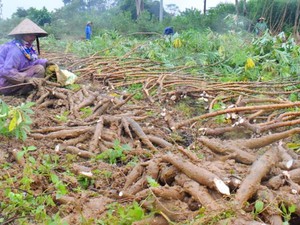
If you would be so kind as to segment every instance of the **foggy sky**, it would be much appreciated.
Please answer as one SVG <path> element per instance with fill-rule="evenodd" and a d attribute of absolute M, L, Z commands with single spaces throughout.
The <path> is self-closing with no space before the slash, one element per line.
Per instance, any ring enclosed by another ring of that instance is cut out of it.
<path fill-rule="evenodd" d="M 3 7 L 2 10 L 2 15 L 4 19 L 9 18 L 10 18 L 13 13 L 15 13 L 18 7 L 21 7 L 25 9 L 32 7 L 39 9 L 42 9 L 44 5 L 50 12 L 54 10 L 63 6 L 63 1 L 61 0 L 2 0 Z M 195 8 L 200 10 L 203 11 L 203 1 L 205 0 L 163 0 L 163 2 L 165 6 L 169 4 L 176 4 L 179 8 L 180 11 L 184 11 L 187 8 Z M 223 3 L 227 2 L 230 3 L 234 3 L 234 0 L 207 0 L 207 8 L 213 7 L 222 2 Z"/>

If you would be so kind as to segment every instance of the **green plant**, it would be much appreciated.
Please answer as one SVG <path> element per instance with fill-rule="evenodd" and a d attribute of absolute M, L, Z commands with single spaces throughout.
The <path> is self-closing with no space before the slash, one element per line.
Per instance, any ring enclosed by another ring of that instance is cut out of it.
<path fill-rule="evenodd" d="M 60 115 L 56 115 L 55 118 L 62 122 L 67 122 L 68 120 L 68 115 L 71 113 L 69 111 L 65 111 Z"/>
<path fill-rule="evenodd" d="M 253 212 L 254 218 L 258 218 L 256 217 L 263 211 L 264 207 L 264 203 L 260 200 L 256 200 L 255 203 Z"/>
<path fill-rule="evenodd" d="M 205 220 L 205 225 L 214 225 L 218 223 L 219 221 L 234 217 L 236 213 L 235 212 L 234 210 L 228 209 L 230 210 L 223 211 L 216 213 L 214 217 L 210 218 L 209 220 Z M 206 217 L 208 213 L 208 215 L 210 215 L 205 208 L 201 207 L 199 210 L 199 212 L 198 216 L 195 218 L 197 222 L 198 218 L 201 222 L 201 219 Z"/>
<path fill-rule="evenodd" d="M 183 113 L 184 115 L 188 117 L 192 116 L 193 111 L 192 106 L 191 108 L 185 100 L 184 102 L 180 102 L 177 104 L 176 105 L 176 109 Z"/>
<path fill-rule="evenodd" d="M 5 195 L 6 199 L 5 200 L 6 202 L 1 204 L 3 211 L 6 215 L 20 215 L 24 217 L 28 216 L 32 216 L 38 221 L 40 221 L 48 217 L 46 211 L 46 207 L 49 206 L 53 206 L 55 205 L 50 195 L 40 195 L 36 196 L 32 193 L 28 192 L 25 192 L 21 190 L 13 190 L 9 188 L 6 188 L 4 196 Z M 26 218 L 22 218 L 21 221 L 26 221 Z"/>
<path fill-rule="evenodd" d="M 35 104 L 31 102 L 23 103 L 19 106 L 15 107 L 11 106 L 9 106 L 4 102 L 0 99 L 0 134 L 8 136 L 13 136 L 24 141 L 27 137 L 27 133 L 31 132 L 30 131 L 30 125 L 32 122 L 31 117 L 30 119 L 29 114 L 33 114 L 33 112 L 30 108 Z"/>
<path fill-rule="evenodd" d="M 67 85 L 65 88 L 75 91 L 75 92 L 80 90 L 81 88 L 80 84 L 69 84 L 71 85 Z"/>
<path fill-rule="evenodd" d="M 159 187 L 160 186 L 159 183 L 156 182 L 152 177 L 148 176 L 147 175 L 147 179 L 146 177 L 148 183 L 150 186 L 151 187 Z"/>
<path fill-rule="evenodd" d="M 287 209 L 286 206 L 282 203 L 281 202 L 280 208 L 282 215 L 282 216 L 284 219 L 283 225 L 289 225 L 289 222 L 291 218 L 292 212 L 293 214 L 296 210 L 296 206 L 293 204 L 289 206 L 288 207 Z"/>
<path fill-rule="evenodd" d="M 296 152 L 299 153 L 300 151 L 300 142 L 299 141 L 297 142 L 291 142 L 287 143 L 287 147 L 290 149 L 291 149 Z"/>
<path fill-rule="evenodd" d="M 20 184 L 19 188 L 11 188 L 8 182 L 4 190 L 3 196 L 3 200 L 1 203 L 2 214 L 4 215 L 6 219 L 14 215 L 17 219 L 19 224 L 28 224 L 26 221 L 32 220 L 32 218 L 37 221 L 43 221 L 48 219 L 47 211 L 47 207 L 55 206 L 55 205 L 50 194 L 43 194 L 35 195 L 34 191 L 31 188 L 31 184 L 33 183 L 33 179 L 32 179 L 34 172 L 31 161 L 24 166 L 23 173 L 21 179 L 19 179 Z M 20 151 L 20 155 L 29 152 L 25 148 L 24 151 Z M 3 182 L 6 183 L 6 181 Z"/>
<path fill-rule="evenodd" d="M 17 152 L 17 158 L 20 159 L 24 157 L 24 155 L 28 155 L 26 154 L 31 151 L 35 151 L 37 148 L 34 146 L 31 146 L 27 147 L 22 147 L 22 150 Z M 34 157 L 30 156 L 27 156 L 28 159 L 30 163 L 35 163 L 35 161 Z"/>
<path fill-rule="evenodd" d="M 138 221 L 144 218 L 145 216 L 144 211 L 138 203 L 134 201 L 131 205 L 123 206 L 118 203 L 114 203 L 109 205 L 108 207 L 108 211 L 104 219 L 98 220 L 96 224 L 101 225 L 108 225 L 106 224 L 115 225 L 126 225 L 131 224 L 136 221 Z"/>
<path fill-rule="evenodd" d="M 92 115 L 93 111 L 91 107 L 83 107 L 85 108 L 81 108 L 80 111 L 84 114 L 80 117 L 84 118 L 86 118 L 91 115 Z"/>
<path fill-rule="evenodd" d="M 129 145 L 126 144 L 122 145 L 121 145 L 119 140 L 115 140 L 114 143 L 113 147 L 112 149 L 108 149 L 100 154 L 99 153 L 96 157 L 96 160 L 102 160 L 111 164 L 116 164 L 117 162 L 118 161 L 125 162 L 127 159 L 126 155 L 123 153 L 130 150 L 131 149 Z"/>
<path fill-rule="evenodd" d="M 92 184 L 94 183 L 94 181 L 91 177 L 83 176 L 85 175 L 80 175 L 77 180 L 78 180 L 79 184 L 80 184 L 81 188 L 86 189 Z"/>
<path fill-rule="evenodd" d="M 1 218 L 2 222 L 8 221 L 12 218 L 17 221 L 18 224 L 42 224 L 61 225 L 65 224 L 61 220 L 58 213 L 51 216 L 50 209 L 56 206 L 53 200 L 53 190 L 58 198 L 68 192 L 66 186 L 55 173 L 53 169 L 57 166 L 58 157 L 47 155 L 43 155 L 40 157 L 35 157 L 30 153 L 38 149 L 34 146 L 28 146 L 17 152 L 17 158 L 24 158 L 25 164 L 21 173 L 14 177 L 6 176 L 2 176 L 0 187 L 5 191 L 0 192 L 0 196 L 2 200 L 0 204 L 0 208 L 3 218 Z M 48 178 L 49 185 L 54 187 L 50 193 L 48 190 L 41 192 L 36 192 L 36 183 L 42 176 L 50 177 Z M 39 162 L 40 159 L 43 163 Z"/>
<path fill-rule="evenodd" d="M 140 84 L 132 84 L 125 89 L 130 93 L 134 93 L 134 99 L 138 100 L 142 100 L 144 97 L 142 89 L 143 88 L 142 86 L 144 85 Z"/>
<path fill-rule="evenodd" d="M 213 106 L 212 111 L 217 111 L 222 110 L 226 108 L 226 106 L 223 102 L 220 101 L 216 102 Z M 219 115 L 215 117 L 215 121 L 220 124 L 225 123 L 226 121 L 226 116 L 224 115 Z"/>
<path fill-rule="evenodd" d="M 50 177 L 51 181 L 54 185 L 56 189 L 56 198 L 59 198 L 64 195 L 68 193 L 66 186 L 59 178 L 55 173 L 50 173 Z"/>

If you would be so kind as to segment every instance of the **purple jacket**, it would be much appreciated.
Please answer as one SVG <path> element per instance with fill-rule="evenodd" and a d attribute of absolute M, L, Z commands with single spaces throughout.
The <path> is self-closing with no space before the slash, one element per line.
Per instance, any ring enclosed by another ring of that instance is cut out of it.
<path fill-rule="evenodd" d="M 40 64 L 41 65 L 46 66 L 47 59 L 39 59 L 32 61 L 28 60 L 23 54 L 19 48 L 11 41 L 0 46 L 0 87 L 4 87 L 10 85 L 9 81 L 4 77 L 8 76 L 11 77 L 15 77 L 17 78 L 19 72 L 30 67 L 31 66 Z"/>

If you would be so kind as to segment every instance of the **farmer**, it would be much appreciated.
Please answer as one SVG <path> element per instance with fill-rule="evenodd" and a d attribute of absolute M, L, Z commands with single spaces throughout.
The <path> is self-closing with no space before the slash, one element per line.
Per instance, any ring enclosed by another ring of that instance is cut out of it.
<path fill-rule="evenodd" d="M 85 28 L 86 40 L 90 40 L 91 39 L 92 31 L 92 24 L 94 24 L 90 21 L 88 21 Z"/>
<path fill-rule="evenodd" d="M 174 30 L 173 27 L 166 27 L 164 30 L 164 35 L 173 35 L 174 34 Z"/>
<path fill-rule="evenodd" d="M 38 59 L 39 49 L 39 37 L 43 37 L 48 35 L 47 32 L 42 29 L 35 23 L 28 19 L 25 19 L 7 35 L 15 38 L 14 39 L 0 46 L 0 93 L 6 95 L 25 94 L 33 90 L 36 85 L 45 75 L 45 69 L 48 64 L 50 64 L 47 59 Z M 36 39 L 38 53 L 34 48 L 33 43 Z"/>
<path fill-rule="evenodd" d="M 266 22 L 265 24 L 265 19 L 264 17 L 260 17 L 257 21 L 257 22 L 254 28 L 255 34 L 259 36 L 262 36 L 268 28 Z"/>

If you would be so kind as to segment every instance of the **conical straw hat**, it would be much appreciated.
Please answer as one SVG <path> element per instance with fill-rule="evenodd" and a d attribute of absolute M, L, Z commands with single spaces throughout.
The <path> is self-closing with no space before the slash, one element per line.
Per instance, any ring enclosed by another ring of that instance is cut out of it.
<path fill-rule="evenodd" d="M 46 31 L 45 31 L 32 21 L 31 20 L 26 18 L 13 29 L 8 35 L 10 36 L 26 34 L 34 34 L 38 37 L 43 37 L 48 35 Z"/>

